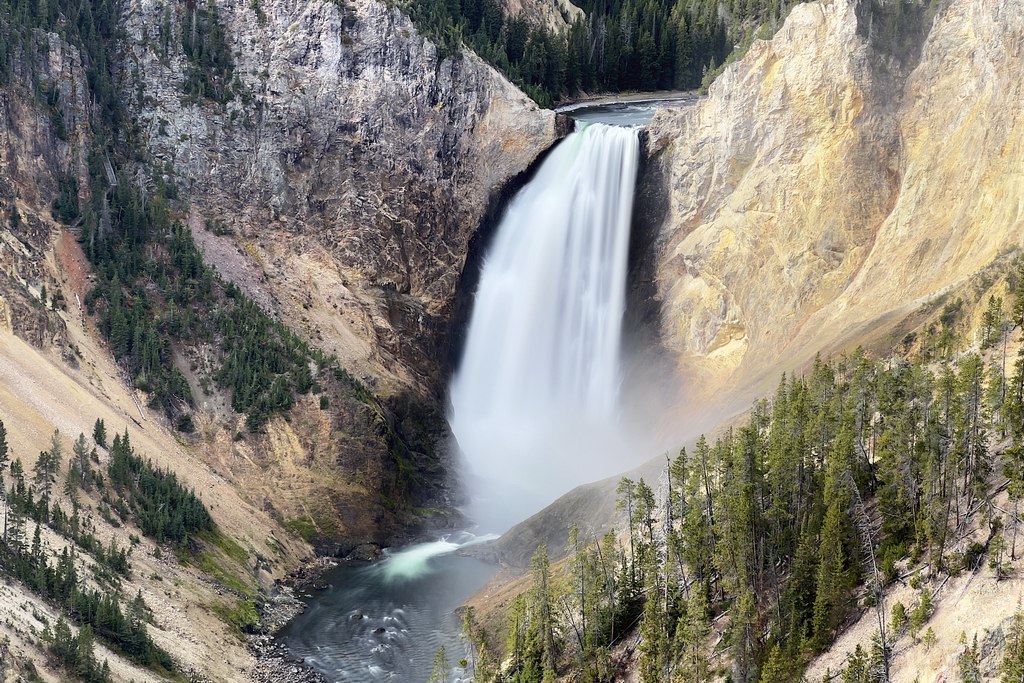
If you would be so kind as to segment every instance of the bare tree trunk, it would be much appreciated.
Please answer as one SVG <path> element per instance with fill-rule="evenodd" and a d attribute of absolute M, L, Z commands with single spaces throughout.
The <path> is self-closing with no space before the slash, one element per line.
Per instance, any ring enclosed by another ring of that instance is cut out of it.
<path fill-rule="evenodd" d="M 890 647 L 887 639 L 884 595 L 882 583 L 875 556 L 873 534 L 870 518 L 867 513 L 857 486 L 851 474 L 847 471 L 847 483 L 850 488 L 853 498 L 856 523 L 865 557 L 865 564 L 870 573 L 871 587 L 875 597 L 882 661 L 881 683 L 890 683 Z"/>

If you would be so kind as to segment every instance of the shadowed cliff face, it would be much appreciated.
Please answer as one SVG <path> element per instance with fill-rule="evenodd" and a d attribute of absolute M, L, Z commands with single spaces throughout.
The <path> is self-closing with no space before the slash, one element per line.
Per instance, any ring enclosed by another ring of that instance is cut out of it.
<path fill-rule="evenodd" d="M 375 0 L 299 3 L 276 1 L 261 3 L 262 21 L 246 0 L 217 3 L 218 16 L 230 43 L 240 95 L 223 105 L 184 100 L 182 87 L 190 65 L 177 40 L 164 52 L 152 28 L 168 23 L 174 36 L 192 24 L 184 5 L 131 2 L 128 12 L 124 78 L 141 90 L 133 105 L 152 155 L 172 166 L 203 216 L 226 220 L 234 236 L 203 236 L 204 248 L 222 255 L 217 264 L 228 277 L 237 279 L 258 301 L 341 359 L 387 392 L 411 386 L 424 393 L 441 389 L 438 350 L 470 241 L 492 198 L 556 139 L 555 115 L 541 110 L 500 75 L 473 55 L 442 60 L 402 14 Z"/>
<path fill-rule="evenodd" d="M 1024 190 L 1024 121 L 1015 105 L 1024 95 L 1020 74 L 1024 19 L 1009 0 L 955 0 L 933 13 L 914 4 L 897 13 L 891 3 L 828 0 L 797 6 L 773 41 L 756 43 L 745 58 L 725 72 L 697 108 L 659 112 L 649 130 L 650 172 L 665 178 L 670 205 L 655 242 L 657 297 L 662 305 L 657 330 L 696 402 L 729 388 L 729 399 L 737 406 L 764 392 L 783 370 L 799 368 L 819 351 L 826 353 L 883 337 L 896 323 L 931 298 L 977 274 L 1004 253 L 1024 246 L 1024 211 L 1019 198 Z M 708 425 L 714 412 L 692 421 Z"/>

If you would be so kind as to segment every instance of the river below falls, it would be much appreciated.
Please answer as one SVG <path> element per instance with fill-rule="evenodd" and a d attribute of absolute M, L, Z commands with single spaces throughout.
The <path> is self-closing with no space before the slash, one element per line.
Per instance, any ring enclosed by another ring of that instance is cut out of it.
<path fill-rule="evenodd" d="M 424 683 L 430 676 L 436 652 L 444 645 L 450 667 L 448 680 L 454 682 L 467 674 L 457 664 L 467 654 L 456 609 L 478 591 L 495 574 L 495 568 L 474 558 L 459 554 L 459 549 L 494 537 L 477 537 L 465 532 L 388 553 L 382 561 L 345 563 L 323 576 L 328 587 L 302 597 L 307 608 L 277 635 L 293 656 L 312 667 L 331 681 L 341 683 L 383 681 L 398 683 Z"/>

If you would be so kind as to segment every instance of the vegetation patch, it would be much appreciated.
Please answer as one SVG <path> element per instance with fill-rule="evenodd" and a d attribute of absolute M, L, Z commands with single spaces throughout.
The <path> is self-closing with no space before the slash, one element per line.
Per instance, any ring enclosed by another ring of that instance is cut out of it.
<path fill-rule="evenodd" d="M 222 620 L 233 628 L 239 635 L 253 632 L 260 626 L 260 617 L 254 601 L 247 599 L 237 601 L 230 605 L 217 604 L 213 606 L 213 610 Z"/>
<path fill-rule="evenodd" d="M 133 452 L 127 431 L 122 435 L 115 435 L 110 451 L 109 480 L 114 489 L 123 496 L 121 502 L 126 503 L 144 533 L 160 543 L 170 540 L 183 545 L 190 536 L 203 531 L 212 532 L 216 527 L 205 506 L 194 494 L 179 483 L 175 474 L 155 467 L 149 460 L 144 460 Z"/>
<path fill-rule="evenodd" d="M 595 539 L 572 529 L 562 576 L 553 571 L 544 546 L 533 557 L 530 589 L 509 603 L 502 654 L 468 617 L 476 680 L 544 681 L 566 676 L 587 680 L 610 680 L 618 669 L 617 649 L 625 641 L 637 643 L 637 666 L 641 682 L 716 680 L 723 661 L 747 683 L 779 683 L 800 679 L 808 662 L 824 651 L 862 610 L 880 604 L 892 620 L 881 620 L 871 641 L 860 644 L 835 678 L 853 683 L 884 682 L 898 640 L 906 635 L 930 648 L 938 639 L 929 623 L 936 608 L 932 598 L 946 577 L 987 570 L 994 581 L 1003 581 L 1014 568 L 1008 561 L 1020 519 L 1017 509 L 1024 496 L 1024 346 L 1014 357 L 1003 353 L 1010 332 L 1024 323 L 1024 261 L 1017 260 L 1006 279 L 1011 301 L 986 293 L 974 346 L 965 343 L 963 300 L 945 301 L 915 358 L 874 359 L 861 350 L 828 362 L 817 358 L 806 375 L 784 375 L 773 398 L 753 404 L 748 419 L 711 441 L 703 437 L 668 463 L 657 491 L 643 480 L 621 479 L 616 493 L 626 528 Z M 1024 671 L 1020 615 L 1008 640 L 1002 671 Z M 979 644 L 963 636 L 958 664 L 964 680 L 978 680 Z M 910 572 L 913 603 L 884 605 L 884 588 L 902 574 Z M 716 652 L 707 647 L 715 623 L 726 625 Z M 1006 485 L 1011 507 L 1000 507 L 995 495 Z"/>
<path fill-rule="evenodd" d="M 606 0 L 580 0 L 575 3 L 587 16 L 563 17 L 571 24 L 563 34 L 539 25 L 532 25 L 522 16 L 506 17 L 499 0 L 407 0 L 398 2 L 422 31 L 436 42 L 442 56 L 452 56 L 464 44 L 499 69 L 544 107 L 558 100 L 582 93 L 697 89 L 726 60 L 736 45 L 747 44 L 760 26 L 777 27 L 795 2 L 784 0 L 682 0 L 656 0 L 638 3 L 619 3 Z"/>
<path fill-rule="evenodd" d="M 285 521 L 285 526 L 302 538 L 305 542 L 310 542 L 318 538 L 330 538 L 338 532 L 338 526 L 335 520 L 324 515 L 315 514 L 311 516 L 302 516 L 290 518 Z"/>
<path fill-rule="evenodd" d="M 234 573 L 225 568 L 214 554 L 208 551 L 201 551 L 197 559 L 197 566 L 206 574 L 228 589 L 239 595 L 249 598 L 255 597 L 258 592 L 250 583 L 241 579 Z"/>
<path fill-rule="evenodd" d="M 235 65 L 225 32 L 219 20 L 215 3 L 211 0 L 205 6 L 196 2 L 185 15 L 181 29 L 183 51 L 189 61 L 184 86 L 185 93 L 194 103 L 206 98 L 222 104 L 232 99 L 235 94 L 232 87 Z M 265 16 L 256 4 L 257 16 Z"/>

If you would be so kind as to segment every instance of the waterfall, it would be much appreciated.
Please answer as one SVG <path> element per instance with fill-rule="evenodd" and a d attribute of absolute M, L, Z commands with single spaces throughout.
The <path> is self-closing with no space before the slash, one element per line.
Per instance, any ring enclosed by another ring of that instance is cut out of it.
<path fill-rule="evenodd" d="M 620 380 L 620 347 L 631 214 L 639 154 L 638 130 L 600 124 L 579 125 L 578 130 L 563 140 L 509 205 L 483 266 L 461 362 L 450 388 L 450 426 L 467 463 L 483 492 L 480 507 L 512 521 L 510 506 L 519 514 L 532 512 L 569 487 L 621 469 L 619 452 L 627 446 L 616 422 Z"/>

